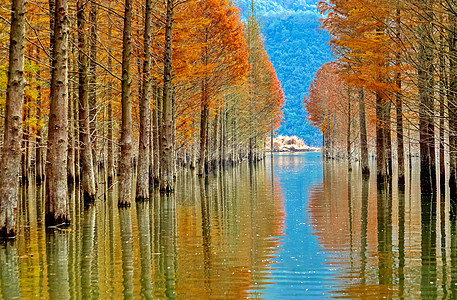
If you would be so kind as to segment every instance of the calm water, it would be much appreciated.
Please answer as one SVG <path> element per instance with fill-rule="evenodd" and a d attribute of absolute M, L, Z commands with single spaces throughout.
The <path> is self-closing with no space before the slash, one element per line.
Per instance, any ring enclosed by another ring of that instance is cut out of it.
<path fill-rule="evenodd" d="M 356 169 L 348 174 L 346 164 L 335 162 L 322 163 L 319 152 L 302 154 L 280 154 L 251 169 L 246 165 L 227 170 L 218 175 L 203 179 L 184 173 L 180 175 L 177 192 L 169 197 L 154 193 L 150 202 L 136 203 L 129 209 L 117 209 L 116 189 L 101 194 L 96 205 L 85 208 L 81 205 L 79 191 L 71 190 L 72 226 L 67 229 L 44 229 L 43 224 L 43 189 L 31 187 L 21 193 L 18 239 L 0 247 L 0 286 L 2 299 L 24 298 L 80 299 L 101 298 L 194 299 L 229 299 L 252 298 L 285 299 L 346 298 L 354 299 L 379 298 L 416 299 L 457 298 L 457 223 L 447 199 L 420 198 L 418 177 L 415 166 L 403 192 L 395 185 L 378 189 L 373 177 L 366 181 Z M 101 181 L 98 190 L 105 190 Z"/>

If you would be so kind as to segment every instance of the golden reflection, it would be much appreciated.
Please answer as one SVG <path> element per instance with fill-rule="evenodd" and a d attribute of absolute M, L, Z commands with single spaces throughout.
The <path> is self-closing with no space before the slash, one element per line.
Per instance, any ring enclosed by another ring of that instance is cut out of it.
<path fill-rule="evenodd" d="M 103 188 L 95 204 L 84 207 L 80 190 L 76 187 L 69 187 L 69 201 L 72 223 L 69 228 L 45 228 L 43 223 L 44 199 L 44 187 L 31 185 L 21 190 L 18 238 L 14 241 L 0 246 L 1 298 L 80 299 L 98 298 L 189 299 L 238 299 L 258 295 L 270 281 L 272 265 L 280 245 L 278 239 L 283 234 L 284 220 L 284 207 L 279 184 L 268 171 L 264 163 L 252 168 L 247 165 L 231 168 L 206 178 L 200 178 L 189 172 L 184 172 L 180 175 L 175 194 L 165 195 L 151 188 L 151 201 L 137 203 L 130 208 L 118 209 L 116 186 L 112 189 Z"/>
<path fill-rule="evenodd" d="M 354 166 L 354 172 L 347 172 L 347 164 L 334 161 L 330 161 L 323 164 L 323 181 L 310 189 L 309 207 L 310 217 L 321 246 L 329 255 L 326 260 L 332 265 L 337 266 L 337 281 L 333 283 L 334 289 L 331 297 L 356 299 L 377 298 L 399 298 L 454 299 L 456 288 L 456 248 L 455 221 L 449 213 L 451 210 L 448 195 L 420 196 L 418 168 L 418 163 L 414 161 L 411 173 L 407 173 L 406 187 L 398 187 L 395 177 L 390 183 L 381 186 L 377 185 L 374 176 L 364 177 L 360 174 L 358 166 Z"/>

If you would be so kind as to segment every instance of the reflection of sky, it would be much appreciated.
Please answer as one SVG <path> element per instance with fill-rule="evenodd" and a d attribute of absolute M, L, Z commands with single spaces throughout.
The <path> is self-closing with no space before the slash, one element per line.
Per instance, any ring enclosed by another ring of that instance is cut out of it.
<path fill-rule="evenodd" d="M 282 240 L 281 251 L 276 252 L 277 257 L 272 260 L 279 263 L 272 265 L 271 276 L 271 284 L 265 286 L 262 297 L 269 299 L 303 299 L 328 297 L 331 287 L 328 280 L 332 278 L 332 266 L 326 263 L 327 253 L 321 250 L 317 238 L 313 233 L 307 211 L 308 203 L 308 191 L 314 184 L 322 182 L 322 165 L 320 153 L 301 153 L 299 154 L 277 154 L 274 158 L 273 169 L 275 181 L 279 182 L 283 195 L 285 211 L 285 228 Z M 271 175 L 271 164 L 267 161 L 268 171 Z"/>

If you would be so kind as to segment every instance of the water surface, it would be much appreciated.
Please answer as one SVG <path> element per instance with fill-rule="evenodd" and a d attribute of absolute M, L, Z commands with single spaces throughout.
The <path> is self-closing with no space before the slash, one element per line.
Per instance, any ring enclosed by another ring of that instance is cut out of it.
<path fill-rule="evenodd" d="M 79 189 L 70 188 L 72 225 L 67 230 L 43 227 L 44 217 L 43 188 L 32 186 L 21 190 L 18 239 L 0 245 L 0 286 L 2 298 L 75 299 L 107 298 L 164 299 L 240 299 L 244 298 L 285 299 L 346 298 L 354 299 L 381 298 L 411 299 L 457 298 L 457 224 L 448 199 L 436 197 L 420 197 L 416 161 L 404 190 L 393 184 L 378 188 L 373 178 L 362 178 L 357 165 L 348 173 L 346 163 L 336 161 L 322 162 L 320 153 L 278 154 L 251 168 L 246 164 L 201 179 L 188 172 L 180 172 L 176 194 L 166 196 L 153 191 L 149 202 L 134 203 L 130 209 L 117 209 L 116 189 L 109 190 L 99 181 L 100 194 L 96 205 L 83 207 Z"/>

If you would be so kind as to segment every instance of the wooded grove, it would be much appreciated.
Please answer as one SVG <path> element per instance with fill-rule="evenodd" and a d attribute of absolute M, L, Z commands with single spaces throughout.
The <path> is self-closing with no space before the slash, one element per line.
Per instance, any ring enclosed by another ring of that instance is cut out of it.
<path fill-rule="evenodd" d="M 457 117 L 456 113 L 457 99 L 457 4 L 453 1 L 421 0 L 415 1 L 330 0 L 319 3 L 318 7 L 323 15 L 322 26 L 331 35 L 331 43 L 336 59 L 320 68 L 309 88 L 309 94 L 304 100 L 311 122 L 323 132 L 324 152 L 327 158 L 344 157 L 350 162 L 354 158 L 360 159 L 364 174 L 370 173 L 368 162 L 370 152 L 376 155 L 376 174 L 378 183 L 386 183 L 392 179 L 394 165 L 398 165 L 398 184 L 403 187 L 405 179 L 405 168 L 411 167 L 411 157 L 418 154 L 420 158 L 420 174 L 421 190 L 422 194 L 443 193 L 448 184 L 452 201 L 457 200 Z"/>
<path fill-rule="evenodd" d="M 119 206 L 128 207 L 133 199 L 144 200 L 149 199 L 150 187 L 173 193 L 176 176 L 183 169 L 194 169 L 201 177 L 224 166 L 236 164 L 245 159 L 253 163 L 263 158 L 266 137 L 279 126 L 282 117 L 281 110 L 285 99 L 274 69 L 268 58 L 254 13 L 243 24 L 238 8 L 226 0 L 52 0 L 42 1 L 9 0 L 0 2 L 0 113 L 5 121 L 0 128 L 3 143 L 0 166 L 0 230 L 3 237 L 14 236 L 19 184 L 42 184 L 46 185 L 45 206 L 46 226 L 70 223 L 68 185 L 75 184 L 80 186 L 84 204 L 94 203 L 100 193 L 117 185 L 119 192 Z"/>

